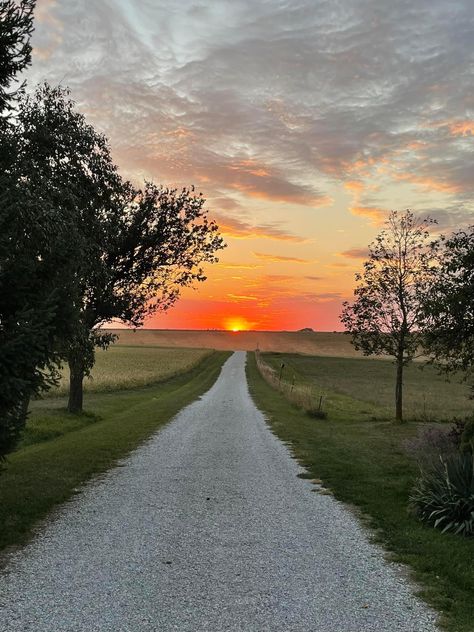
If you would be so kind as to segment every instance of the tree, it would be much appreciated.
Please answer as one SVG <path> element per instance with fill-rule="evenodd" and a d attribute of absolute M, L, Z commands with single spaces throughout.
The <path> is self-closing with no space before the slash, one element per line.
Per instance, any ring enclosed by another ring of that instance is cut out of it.
<path fill-rule="evenodd" d="M 75 108 L 67 90 L 42 85 L 33 96 L 22 100 L 20 112 L 22 146 L 20 154 L 25 157 L 34 156 L 38 182 L 54 201 L 54 208 L 59 209 L 71 236 L 63 248 L 68 254 L 61 268 L 61 278 L 55 282 L 61 298 L 59 302 L 65 324 L 58 341 L 58 352 L 68 362 L 70 370 L 70 391 L 68 407 L 71 412 L 82 411 L 83 380 L 93 366 L 95 346 L 106 348 L 113 340 L 113 336 L 100 327 L 115 318 L 134 327 L 140 326 L 146 316 L 159 309 L 169 309 L 178 298 L 181 288 L 206 279 L 200 264 L 215 261 L 215 252 L 224 246 L 216 225 L 208 219 L 202 196 L 195 194 L 193 189 L 174 190 L 149 184 L 140 192 L 121 178 L 113 162 L 106 138 L 95 130 Z M 41 195 L 41 187 L 34 185 L 36 195 Z M 31 187 L 35 182 L 33 175 L 29 181 Z"/>
<path fill-rule="evenodd" d="M 202 195 L 196 195 L 193 188 L 176 190 L 148 183 L 142 191 L 127 190 L 119 205 L 114 206 L 110 213 L 100 215 L 100 229 L 95 232 L 91 247 L 95 252 L 80 276 L 76 291 L 81 298 L 77 304 L 76 335 L 69 344 L 67 354 L 71 374 L 69 408 L 72 413 L 82 410 L 83 379 L 93 365 L 95 346 L 106 348 L 113 340 L 113 336 L 100 328 L 112 319 L 117 319 L 133 327 L 141 326 L 146 316 L 160 310 L 167 310 L 178 300 L 181 288 L 206 280 L 201 264 L 216 262 L 215 252 L 224 247 L 216 224 L 208 219 Z"/>
<path fill-rule="evenodd" d="M 437 244 L 436 252 L 439 264 L 438 274 L 425 303 L 425 314 L 428 324 L 425 343 L 439 367 L 448 372 L 462 371 L 466 378 L 470 376 L 474 368 L 474 225 L 466 229 L 456 231 L 448 238 L 442 236 Z"/>
<path fill-rule="evenodd" d="M 11 85 L 15 81 L 18 74 L 31 62 L 31 50 L 30 39 L 33 29 L 33 16 L 36 0 L 21 0 L 17 2 L 10 0 L 0 0 L 0 113 L 5 116 L 5 110 L 9 110 L 20 88 L 11 89 Z"/>
<path fill-rule="evenodd" d="M 418 221 L 410 210 L 403 213 L 391 212 L 384 229 L 369 247 L 369 258 L 364 264 L 364 272 L 355 276 L 358 285 L 354 291 L 355 301 L 351 304 L 344 302 L 341 320 L 349 333 L 356 348 L 361 350 L 365 355 L 384 354 L 395 358 L 396 372 L 395 398 L 396 420 L 403 421 L 403 379 L 404 367 L 412 361 L 419 351 L 424 329 L 424 302 L 432 284 L 435 268 L 431 249 L 429 227 L 435 222 L 429 219 Z"/>
<path fill-rule="evenodd" d="M 18 75 L 30 62 L 31 53 L 30 38 L 33 27 L 33 10 L 36 2 L 29 0 L 16 2 L 0 0 L 0 460 L 14 448 L 26 419 L 29 396 L 51 380 L 50 362 L 51 324 L 54 319 L 55 307 L 52 295 L 48 297 L 41 286 L 43 265 L 27 246 L 33 246 L 40 232 L 50 235 L 53 225 L 45 220 L 40 230 L 35 231 L 34 214 L 17 169 L 18 143 L 17 127 L 12 124 L 11 117 L 21 90 L 21 84 L 14 87 Z M 38 254 L 38 243 L 35 247 Z"/>

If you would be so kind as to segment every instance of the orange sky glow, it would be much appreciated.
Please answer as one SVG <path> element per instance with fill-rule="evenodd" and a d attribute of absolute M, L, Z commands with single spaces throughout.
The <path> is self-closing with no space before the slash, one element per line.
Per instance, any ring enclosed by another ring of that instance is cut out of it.
<path fill-rule="evenodd" d="M 331 3 L 302 0 L 294 4 L 265 0 L 254 4 L 250 0 L 146 3 L 130 0 L 88 2 L 84 0 L 38 0 L 33 59 L 28 80 L 68 84 L 80 110 L 110 139 L 112 153 L 124 176 L 139 184 L 146 178 L 169 186 L 196 186 L 205 195 L 210 216 L 216 220 L 227 244 L 218 264 L 206 268 L 207 282 L 186 291 L 173 309 L 147 319 L 147 328 L 296 330 L 307 327 L 325 331 L 340 330 L 339 315 L 343 301 L 351 298 L 355 273 L 360 270 L 369 244 L 380 229 L 389 210 L 411 208 L 418 215 L 436 217 L 443 232 L 474 221 L 473 181 L 474 105 L 471 65 L 474 6 L 470 1 L 414 0 L 411 6 L 354 0 Z"/>

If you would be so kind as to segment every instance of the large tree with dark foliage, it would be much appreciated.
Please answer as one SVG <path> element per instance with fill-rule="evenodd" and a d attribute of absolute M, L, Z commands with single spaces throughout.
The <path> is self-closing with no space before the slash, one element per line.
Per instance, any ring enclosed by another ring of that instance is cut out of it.
<path fill-rule="evenodd" d="M 200 263 L 215 261 L 215 252 L 223 246 L 214 222 L 208 220 L 203 198 L 192 190 L 173 190 L 147 184 L 141 192 L 121 178 L 111 156 L 106 138 L 95 130 L 76 109 L 66 90 L 43 85 L 33 96 L 22 100 L 19 117 L 21 132 L 21 155 L 26 160 L 33 155 L 38 178 L 30 177 L 29 184 L 35 198 L 45 190 L 54 208 L 60 210 L 63 225 L 70 235 L 60 252 L 66 256 L 54 283 L 60 298 L 58 305 L 64 325 L 57 339 L 56 350 L 69 363 L 70 373 L 69 411 L 76 412 L 82 410 L 83 380 L 93 366 L 95 346 L 106 348 L 114 338 L 100 326 L 114 318 L 135 327 L 140 326 L 146 315 L 158 309 L 167 309 L 177 300 L 180 288 L 205 280 Z"/>
<path fill-rule="evenodd" d="M 33 27 L 33 12 L 35 1 L 29 0 L 16 2 L 0 0 L 0 461 L 15 446 L 26 419 L 26 412 L 30 394 L 38 390 L 48 379 L 48 375 L 51 323 L 54 318 L 54 302 L 51 297 L 37 296 L 37 286 L 32 284 L 37 271 L 38 258 L 30 258 L 27 243 L 32 244 L 29 233 L 30 206 L 16 168 L 18 133 L 10 118 L 19 93 L 18 74 L 29 64 L 31 54 L 30 37 Z M 51 229 L 51 225 L 42 227 L 48 234 Z"/>
<path fill-rule="evenodd" d="M 465 229 L 456 231 L 449 238 L 441 237 L 437 245 L 437 257 L 439 264 L 436 280 L 425 302 L 426 317 L 429 324 L 427 329 L 425 343 L 440 368 L 446 371 L 460 371 L 467 377 L 471 376 L 474 369 L 474 225 Z"/>
<path fill-rule="evenodd" d="M 0 113 L 5 117 L 5 111 L 10 109 L 15 95 L 19 92 L 19 87 L 11 88 L 12 83 L 17 79 L 17 75 L 30 63 L 31 55 L 30 37 L 33 30 L 33 11 L 37 0 L 22 0 L 18 1 L 8 0 L 0 0 Z"/>
<path fill-rule="evenodd" d="M 215 252 L 224 247 L 216 224 L 208 219 L 203 197 L 192 189 L 169 189 L 148 183 L 142 191 L 126 190 L 107 213 L 98 213 L 93 223 L 98 221 L 99 227 L 94 232 L 90 231 L 90 246 L 95 254 L 82 269 L 76 288 L 80 300 L 77 304 L 75 335 L 69 342 L 67 354 L 71 374 L 69 409 L 73 413 L 82 410 L 83 379 L 93 365 L 95 346 L 106 348 L 114 339 L 113 335 L 102 330 L 100 326 L 115 318 L 135 328 L 142 325 L 145 317 L 159 310 L 167 310 L 177 301 L 181 288 L 206 280 L 201 264 L 216 262 Z"/>
<path fill-rule="evenodd" d="M 429 294 L 435 270 L 433 262 L 429 229 L 434 220 L 417 220 L 410 210 L 403 213 L 391 212 L 384 229 L 369 247 L 369 258 L 364 264 L 364 271 L 356 276 L 357 286 L 354 292 L 355 299 L 352 304 L 344 303 L 341 320 L 352 337 L 354 345 L 366 355 L 383 354 L 394 357 L 396 368 L 395 399 L 396 420 L 403 421 L 403 379 L 404 367 L 412 361 L 420 349 L 424 331 L 424 302 Z"/>

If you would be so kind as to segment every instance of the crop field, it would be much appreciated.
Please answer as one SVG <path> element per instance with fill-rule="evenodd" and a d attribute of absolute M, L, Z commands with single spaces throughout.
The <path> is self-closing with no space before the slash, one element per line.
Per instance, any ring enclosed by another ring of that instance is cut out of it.
<path fill-rule="evenodd" d="M 292 353 L 300 353 L 314 355 L 352 357 L 362 357 L 360 353 L 354 349 L 348 336 L 342 333 L 303 331 L 288 332 L 282 331 L 240 331 L 236 332 L 207 330 L 208 331 L 176 330 L 155 330 L 145 329 L 133 331 L 125 329 L 113 330 L 119 337 L 117 345 L 129 345 L 173 347 L 200 348 L 223 350 L 240 350 L 253 351 L 258 348 L 262 351 L 270 351 Z"/>
<path fill-rule="evenodd" d="M 84 391 L 89 392 L 103 392 L 142 387 L 165 380 L 188 371 L 199 364 L 204 358 L 212 353 L 210 349 L 163 348 L 155 346 L 150 347 L 140 346 L 135 347 L 112 345 L 107 351 L 98 350 L 96 354 L 96 362 L 90 378 L 86 378 L 84 382 Z M 46 396 L 53 397 L 65 395 L 68 389 L 69 371 L 65 368 L 58 388 L 52 389 Z"/>
<path fill-rule="evenodd" d="M 395 367 L 391 361 L 382 359 L 320 357 L 291 354 L 267 353 L 261 355 L 263 360 L 279 373 L 283 362 L 282 379 L 291 382 L 295 380 L 296 384 L 308 384 L 312 389 L 314 399 L 322 395 L 325 400 L 335 400 L 334 394 L 339 394 L 369 405 L 365 407 L 370 415 L 385 418 L 393 416 Z M 407 418 L 422 421 L 434 421 L 451 420 L 455 416 L 464 417 L 473 411 L 473 402 L 469 398 L 471 391 L 467 384 L 454 377 L 449 381 L 432 366 L 424 366 L 419 362 L 406 368 L 404 384 L 404 407 Z"/>

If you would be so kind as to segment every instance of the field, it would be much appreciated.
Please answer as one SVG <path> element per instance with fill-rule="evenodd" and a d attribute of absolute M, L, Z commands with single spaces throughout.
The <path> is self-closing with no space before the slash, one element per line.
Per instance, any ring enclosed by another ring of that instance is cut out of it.
<path fill-rule="evenodd" d="M 208 349 L 199 349 L 147 347 L 141 346 L 133 347 L 113 345 L 108 349 L 96 351 L 96 362 L 90 377 L 84 380 L 84 392 L 100 392 L 136 388 L 163 381 L 190 370 L 212 352 Z M 66 394 L 68 390 L 69 371 L 66 367 L 63 372 L 59 387 L 50 391 L 46 396 L 55 397 Z"/>
<path fill-rule="evenodd" d="M 81 415 L 69 415 L 65 409 L 65 397 L 53 397 L 33 402 L 29 420 L 21 443 L 16 452 L 10 455 L 0 475 L 0 549 L 26 541 L 39 521 L 47 515 L 56 505 L 65 501 L 88 479 L 107 470 L 169 420 L 183 407 L 190 403 L 211 387 L 228 355 L 224 352 L 171 351 L 157 348 L 151 350 L 123 348 L 106 356 L 108 364 L 102 364 L 101 392 L 89 392 L 85 399 L 85 412 Z M 124 385 L 131 383 L 120 376 L 124 366 L 128 367 L 129 375 L 128 380 L 136 378 L 135 388 L 124 391 Z M 148 370 L 139 372 L 141 359 Z M 154 360 L 163 364 L 151 371 Z M 149 379 L 153 384 L 142 386 Z M 116 385 L 120 390 L 109 390 Z M 115 367 L 114 358 L 120 365 Z"/>
<path fill-rule="evenodd" d="M 423 525 L 407 512 L 408 497 L 418 471 L 416 464 L 403 445 L 426 425 L 414 420 L 398 425 L 390 418 L 391 376 L 392 364 L 386 361 L 357 360 L 270 354 L 262 354 L 263 360 L 271 363 L 278 372 L 283 360 L 286 365 L 282 372 L 297 371 L 299 380 L 317 387 L 315 391 L 324 391 L 326 419 L 314 419 L 288 401 L 284 395 L 270 386 L 258 372 L 254 354 L 249 354 L 248 376 L 252 397 L 265 415 L 274 432 L 287 444 L 307 471 L 306 477 L 321 481 L 323 493 L 330 493 L 353 506 L 363 519 L 372 527 L 374 535 L 396 559 L 410 566 L 421 587 L 421 595 L 441 612 L 444 625 L 451 632 L 473 632 L 474 610 L 474 542 L 459 536 L 444 534 Z M 441 418 L 470 409 L 470 405 L 459 385 L 444 383 L 432 370 L 421 372 L 415 367 L 407 375 L 407 385 L 413 405 L 425 393 L 432 411 Z M 424 409 L 414 406 L 417 414 Z"/>
<path fill-rule="evenodd" d="M 323 394 L 324 400 L 335 402 L 335 394 L 344 395 L 363 403 L 368 414 L 382 418 L 391 417 L 394 413 L 394 391 L 395 367 L 390 360 L 358 358 L 315 357 L 291 354 L 268 353 L 262 355 L 263 360 L 279 372 L 282 363 L 286 364 L 282 372 L 282 379 L 292 381 L 296 376 L 296 384 L 309 384 L 316 398 Z M 452 420 L 454 416 L 463 417 L 472 412 L 474 408 L 473 402 L 469 398 L 471 391 L 467 384 L 454 376 L 450 382 L 432 366 L 424 366 L 419 362 L 406 367 L 404 383 L 404 407 L 407 418 L 426 421 Z"/>
<path fill-rule="evenodd" d="M 313 355 L 353 357 L 361 357 L 360 353 L 356 351 L 351 344 L 349 337 L 342 333 L 316 332 L 307 331 L 287 332 L 281 332 L 241 331 L 237 332 L 221 331 L 152 330 L 148 329 L 134 330 L 111 330 L 119 336 L 118 345 L 129 345 L 198 348 L 202 349 L 237 350 L 253 351 L 258 348 L 262 351 L 275 351 L 291 353 L 301 353 Z"/>

